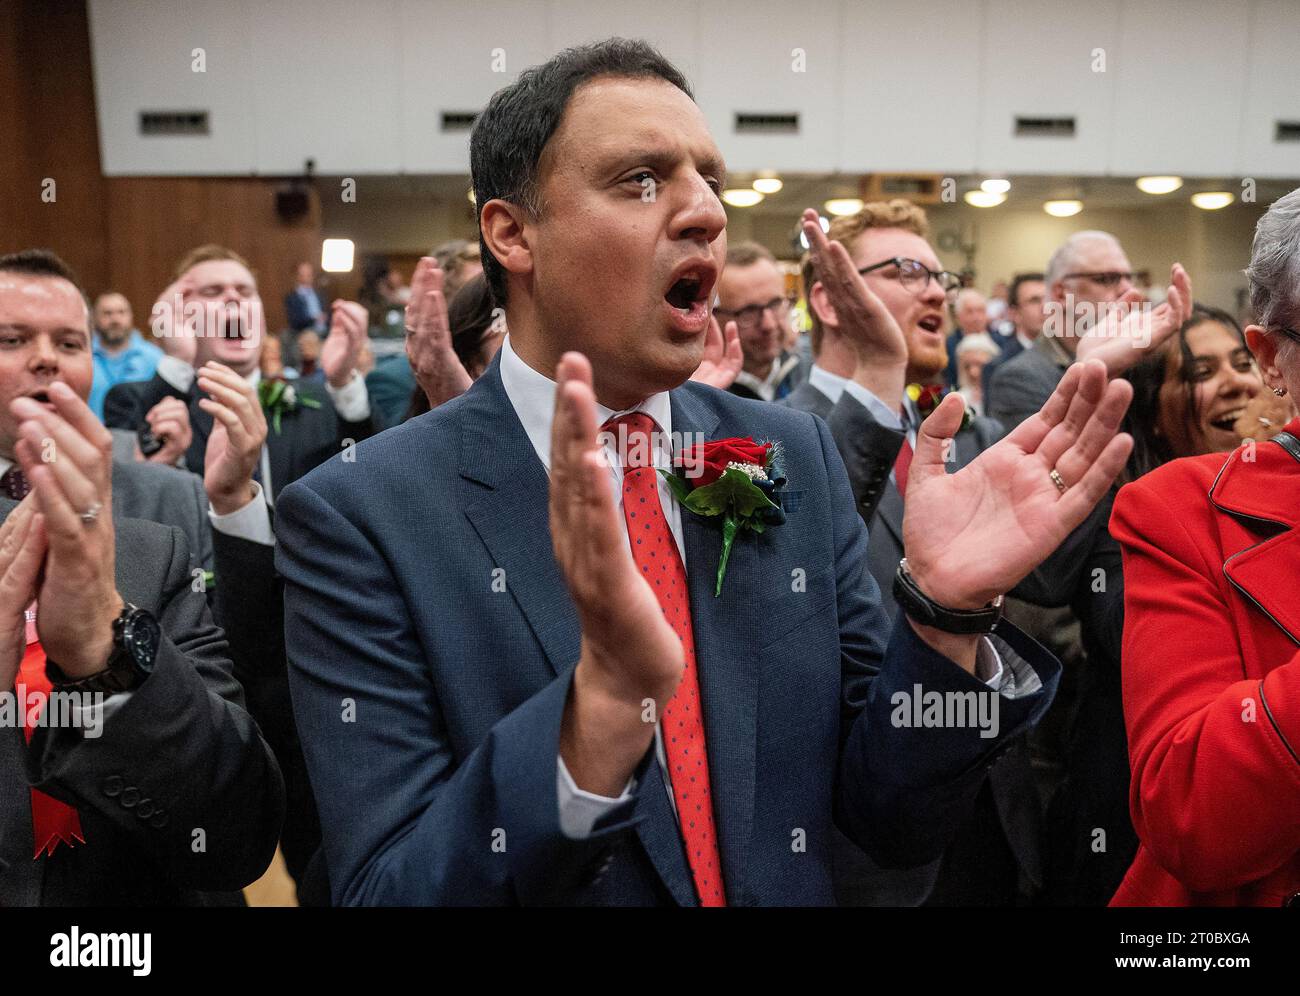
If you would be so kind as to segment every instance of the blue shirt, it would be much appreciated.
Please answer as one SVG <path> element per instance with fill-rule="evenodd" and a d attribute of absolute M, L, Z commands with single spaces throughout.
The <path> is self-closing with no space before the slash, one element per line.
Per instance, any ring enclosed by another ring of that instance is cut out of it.
<path fill-rule="evenodd" d="M 88 403 L 95 415 L 102 421 L 105 398 L 110 389 L 120 383 L 149 380 L 154 376 L 159 360 L 163 354 L 159 347 L 145 340 L 138 330 L 132 330 L 127 346 L 115 355 L 110 355 L 103 347 L 98 333 L 94 336 L 92 348 L 94 376 Z"/>

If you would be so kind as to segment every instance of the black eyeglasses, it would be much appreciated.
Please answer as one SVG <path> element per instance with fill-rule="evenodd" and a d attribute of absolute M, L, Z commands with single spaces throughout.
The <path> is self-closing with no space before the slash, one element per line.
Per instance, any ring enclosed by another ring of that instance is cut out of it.
<path fill-rule="evenodd" d="M 901 284 L 916 294 L 922 293 L 932 277 L 946 294 L 951 294 L 961 287 L 961 276 L 951 271 L 932 271 L 918 260 L 901 257 L 894 257 L 887 260 L 859 269 L 858 273 L 864 275 L 891 266 L 896 267 L 898 271 L 898 278 Z"/>
<path fill-rule="evenodd" d="M 785 297 L 779 297 L 761 305 L 751 305 L 736 311 L 731 311 L 719 308 L 714 309 L 715 314 L 725 321 L 735 321 L 739 329 L 748 331 L 757 328 L 761 323 L 764 312 L 771 310 L 778 322 L 782 321 L 788 313 L 790 308 L 790 303 Z"/>
<path fill-rule="evenodd" d="M 1277 331 L 1294 341 L 1300 342 L 1300 333 L 1293 329 L 1287 328 L 1279 328 Z"/>
<path fill-rule="evenodd" d="M 1102 272 L 1077 272 L 1065 274 L 1061 279 L 1082 278 L 1090 280 L 1104 287 L 1113 288 L 1124 282 L 1133 283 L 1135 276 L 1134 272 L 1112 271 Z"/>

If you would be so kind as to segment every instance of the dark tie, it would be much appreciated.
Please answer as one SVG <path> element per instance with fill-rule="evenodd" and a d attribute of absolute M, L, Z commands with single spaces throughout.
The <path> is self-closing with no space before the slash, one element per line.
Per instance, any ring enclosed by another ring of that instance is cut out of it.
<path fill-rule="evenodd" d="M 31 487 L 20 467 L 16 463 L 0 477 L 0 491 L 8 497 L 16 501 L 21 501 L 29 494 Z"/>
<path fill-rule="evenodd" d="M 620 426 L 626 427 L 626 464 L 623 487 L 624 514 L 634 561 L 653 590 L 664 614 L 682 642 L 685 655 L 685 671 L 676 692 L 664 708 L 661 729 L 678 820 L 697 893 L 702 906 L 726 906 L 711 796 L 705 734 L 686 573 L 676 542 L 662 510 L 657 485 L 658 474 L 650 462 L 650 443 L 655 424 L 649 415 L 637 412 L 606 422 L 602 430 L 617 433 Z"/>

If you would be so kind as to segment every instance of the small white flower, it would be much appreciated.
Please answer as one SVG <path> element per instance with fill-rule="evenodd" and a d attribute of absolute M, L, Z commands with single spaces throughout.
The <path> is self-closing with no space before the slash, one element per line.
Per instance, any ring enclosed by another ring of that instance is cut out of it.
<path fill-rule="evenodd" d="M 293 385 L 286 385 L 282 393 L 282 398 L 285 404 L 289 407 L 293 407 L 296 403 L 296 393 Z"/>
<path fill-rule="evenodd" d="M 736 462 L 728 462 L 727 469 L 737 469 L 746 475 L 751 481 L 768 479 L 766 473 L 765 468 L 757 464 Z"/>

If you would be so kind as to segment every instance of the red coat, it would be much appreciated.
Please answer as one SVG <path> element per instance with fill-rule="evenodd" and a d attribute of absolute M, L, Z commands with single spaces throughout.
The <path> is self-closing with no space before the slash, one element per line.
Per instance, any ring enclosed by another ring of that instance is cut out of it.
<path fill-rule="evenodd" d="M 1124 551 L 1123 697 L 1131 767 L 1131 813 L 1141 846 L 1111 905 L 1281 905 L 1300 903 L 1300 463 L 1275 442 L 1234 449 L 1233 453 L 1174 460 L 1119 491 L 1110 530 Z M 1286 428 L 1300 438 L 1300 418 Z"/>

